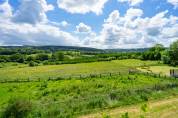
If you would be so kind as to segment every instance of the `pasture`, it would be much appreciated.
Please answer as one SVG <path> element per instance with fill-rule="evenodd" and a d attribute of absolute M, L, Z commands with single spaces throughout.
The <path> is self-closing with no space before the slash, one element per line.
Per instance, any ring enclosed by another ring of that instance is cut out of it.
<path fill-rule="evenodd" d="M 29 67 L 28 65 L 20 64 L 21 65 L 6 64 L 4 67 L 0 68 L 0 80 L 7 80 L 26 79 L 28 78 L 33 79 L 37 79 L 39 78 L 44 79 L 48 79 L 49 77 L 54 78 L 60 77 L 61 76 L 80 75 L 96 74 L 105 73 L 118 73 L 116 72 L 124 73 L 128 73 L 128 71 L 130 68 L 134 68 L 142 66 L 144 66 L 159 65 L 157 61 L 145 61 L 130 59 L 126 60 L 117 60 L 106 62 L 97 62 L 87 63 L 73 64 L 53 65 L 38 66 L 34 67 Z"/>
<path fill-rule="evenodd" d="M 156 61 L 144 61 L 132 59 L 127 59 L 125 60 L 117 60 L 105 62 L 99 62 L 85 63 L 75 64 L 53 65 L 30 67 L 28 65 L 22 64 L 7 63 L 0 68 L 0 80 L 6 80 L 25 79 L 30 78 L 37 79 L 39 78 L 44 81 L 28 82 L 20 82 L 4 83 L 0 83 L 0 115 L 2 115 L 13 99 L 24 99 L 28 101 L 32 104 L 32 109 L 29 114 L 27 118 L 35 118 L 33 117 L 44 118 L 53 117 L 66 118 L 79 117 L 91 113 L 95 113 L 101 111 L 105 109 L 113 109 L 113 108 L 142 103 L 152 100 L 158 100 L 164 98 L 168 96 L 178 96 L 178 80 L 174 78 L 166 77 L 153 76 L 140 73 L 128 73 L 129 69 L 134 69 L 144 67 L 165 66 Z M 120 73 L 115 75 L 110 76 L 78 78 L 62 79 L 54 81 L 48 79 L 49 77 L 52 78 L 60 77 L 66 75 L 76 75 L 99 74 L 103 73 Z"/>
<path fill-rule="evenodd" d="M 135 104 L 145 102 L 149 100 L 160 99 L 169 96 L 173 96 L 177 95 L 178 91 L 178 80 L 171 78 L 168 79 L 149 76 L 144 75 L 140 74 L 132 74 L 130 75 L 123 75 L 108 77 L 97 78 L 77 79 L 53 81 L 34 82 L 20 83 L 5 83 L 1 84 L 0 89 L 0 96 L 1 102 L 0 100 L 1 111 L 3 111 L 7 106 L 9 102 L 7 102 L 13 98 L 19 98 L 19 99 L 23 98 L 28 100 L 32 103 L 33 109 L 29 115 L 28 118 L 39 117 L 45 118 L 50 117 L 57 117 L 61 118 L 70 117 L 77 117 L 81 115 L 100 111 L 108 107 L 108 109 L 122 106 Z"/>
<path fill-rule="evenodd" d="M 163 66 L 155 66 L 141 67 L 137 68 L 137 69 L 142 71 L 145 72 L 150 72 L 158 74 L 170 76 L 170 70 L 173 69 L 178 69 L 177 67 L 172 67 L 165 65 L 161 65 Z"/>

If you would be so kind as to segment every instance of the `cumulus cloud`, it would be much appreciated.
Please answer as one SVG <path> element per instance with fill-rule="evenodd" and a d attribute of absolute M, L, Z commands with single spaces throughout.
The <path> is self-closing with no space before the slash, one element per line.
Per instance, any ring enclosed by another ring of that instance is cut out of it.
<path fill-rule="evenodd" d="M 149 18 L 149 17 L 142 18 L 143 13 L 141 9 L 136 9 L 130 8 L 124 16 L 120 16 L 119 14 L 120 14 L 118 10 L 114 10 L 105 21 L 103 25 L 103 27 L 99 35 L 98 35 L 94 38 L 90 40 L 88 44 L 89 44 L 96 47 L 100 46 L 103 48 L 131 48 L 148 47 L 152 46 L 156 43 L 161 43 L 167 46 L 178 37 L 178 17 L 174 16 L 167 16 L 168 11 L 164 11 L 159 13 L 154 16 Z"/>
<path fill-rule="evenodd" d="M 63 21 L 59 24 L 63 27 L 65 27 L 69 26 L 69 23 L 67 21 Z"/>
<path fill-rule="evenodd" d="M 131 8 L 127 10 L 126 17 L 128 17 L 130 19 L 137 17 L 139 17 L 143 15 L 143 11 L 140 9 Z"/>
<path fill-rule="evenodd" d="M 58 3 L 58 7 L 70 13 L 74 13 L 85 14 L 91 12 L 92 12 L 98 15 L 102 14 L 102 8 L 103 10 L 105 3 L 109 0 L 58 0 L 57 3 Z"/>
<path fill-rule="evenodd" d="M 6 0 L 4 3 L 0 4 L 0 18 L 3 19 L 9 19 L 7 18 L 12 17 L 12 7 L 9 5 L 8 0 Z"/>
<path fill-rule="evenodd" d="M 66 21 L 58 22 L 53 22 L 47 19 L 46 11 L 47 12 L 55 8 L 51 5 L 47 4 L 46 0 L 21 0 L 21 4 L 15 12 L 9 4 L 7 0 L 0 5 L 0 45 L 64 45 L 87 46 L 99 48 L 130 48 L 149 47 L 157 43 L 161 43 L 167 46 L 173 41 L 178 38 L 178 17 L 176 16 L 169 15 L 167 10 L 162 12 L 158 13 L 151 17 L 144 17 L 144 12 L 140 9 L 132 7 L 128 9 L 125 15 L 120 15 L 119 10 L 114 10 L 104 21 L 101 31 L 99 33 L 95 33 L 90 26 L 83 23 L 78 24 L 75 31 L 70 33 L 62 30 L 70 24 Z M 90 12 L 96 13 L 98 15 L 102 13 L 102 9 L 104 5 L 108 0 L 58 0 L 59 7 L 71 13 L 80 13 L 84 14 Z M 128 2 L 131 6 L 135 6 L 140 4 L 143 0 L 117 0 L 123 2 Z"/>
<path fill-rule="evenodd" d="M 0 30 L 1 40 L 4 46 L 5 45 L 78 45 L 78 43 L 79 43 L 77 38 L 72 36 L 71 34 L 60 30 L 59 28 L 45 24 L 38 24 L 34 26 L 35 25 L 27 24 L 18 24 L 11 22 L 6 22 L 6 24 L 0 22 Z"/>
<path fill-rule="evenodd" d="M 76 32 L 81 33 L 90 33 L 91 31 L 91 27 L 83 23 L 80 23 L 80 24 L 76 26 Z"/>
<path fill-rule="evenodd" d="M 13 17 L 13 21 L 15 22 L 22 23 L 26 23 L 35 24 L 41 22 L 47 22 L 47 19 L 46 12 L 54 9 L 55 8 L 51 5 L 48 5 L 46 1 L 47 0 L 21 0 L 21 4 L 19 8 L 15 13 Z"/>
<path fill-rule="evenodd" d="M 173 5 L 175 9 L 178 8 L 178 0 L 167 0 L 167 2 Z"/>
<path fill-rule="evenodd" d="M 8 1 L 7 1 L 1 5 L 0 6 L 0 10 L 3 11 L 0 17 L 8 17 L 9 20 L 0 20 L 0 37 L 1 35 L 0 41 L 0 45 L 79 45 L 79 41 L 78 38 L 67 32 L 61 30 L 58 26 L 54 25 L 51 24 L 51 22 L 47 22 L 48 20 L 46 15 L 46 11 L 53 10 L 53 6 L 52 5 L 48 5 L 46 1 L 44 0 L 21 0 L 21 4 L 19 8 L 15 13 L 16 14 L 12 14 L 12 9 L 10 5 L 9 6 Z M 61 24 L 66 26 L 68 22 L 62 22 Z"/>
<path fill-rule="evenodd" d="M 138 6 L 141 2 L 142 4 L 143 0 L 117 0 L 122 3 L 125 2 L 129 3 L 130 6 Z"/>

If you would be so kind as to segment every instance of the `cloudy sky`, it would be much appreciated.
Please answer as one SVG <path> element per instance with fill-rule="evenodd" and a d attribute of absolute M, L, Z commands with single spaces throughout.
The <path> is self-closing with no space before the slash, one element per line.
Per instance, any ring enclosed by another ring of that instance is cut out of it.
<path fill-rule="evenodd" d="M 178 0 L 0 0 L 0 45 L 52 45 L 75 46 L 81 46 L 99 48 L 137 48 L 148 47 L 152 46 L 157 43 L 160 43 L 167 46 L 172 42 L 178 39 Z"/>

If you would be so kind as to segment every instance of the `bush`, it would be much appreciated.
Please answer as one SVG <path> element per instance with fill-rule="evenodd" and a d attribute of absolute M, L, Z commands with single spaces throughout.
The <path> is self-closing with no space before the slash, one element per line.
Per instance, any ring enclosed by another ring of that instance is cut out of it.
<path fill-rule="evenodd" d="M 129 118 L 128 112 L 127 112 L 120 117 L 122 118 Z"/>
<path fill-rule="evenodd" d="M 26 118 L 32 109 L 32 104 L 28 101 L 24 99 L 12 99 L 14 100 L 10 100 L 9 103 L 9 104 L 6 109 L 2 115 L 2 118 Z"/>
<path fill-rule="evenodd" d="M 38 66 L 39 65 L 35 62 L 31 61 L 29 64 L 30 67 Z"/>

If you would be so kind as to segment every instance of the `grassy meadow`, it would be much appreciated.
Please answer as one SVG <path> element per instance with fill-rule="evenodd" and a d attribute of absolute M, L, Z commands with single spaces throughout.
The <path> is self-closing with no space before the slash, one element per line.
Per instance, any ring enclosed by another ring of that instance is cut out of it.
<path fill-rule="evenodd" d="M 111 109 L 107 109 L 97 113 L 82 116 L 79 118 L 101 118 L 105 117 L 112 118 L 122 118 L 128 116 L 130 118 L 138 118 L 142 117 L 149 118 L 177 118 L 178 116 L 178 110 L 177 112 L 178 106 L 178 98 L 170 96 L 168 98 L 160 100 L 155 100 L 143 103 L 137 105 L 133 105 L 124 107 L 115 108 Z M 142 106 L 145 106 L 145 110 L 143 109 L 144 107 Z"/>
<path fill-rule="evenodd" d="M 32 109 L 28 115 L 28 118 L 70 118 L 74 118 L 79 117 L 83 115 L 91 113 L 95 113 L 105 109 L 109 109 L 146 102 L 152 100 L 158 100 L 164 98 L 168 96 L 178 96 L 178 80 L 173 78 L 165 78 L 142 74 L 129 74 L 128 71 L 130 69 L 134 69 L 142 67 L 165 66 L 156 61 L 144 61 L 132 59 L 127 59 L 125 60 L 115 60 L 107 62 L 98 62 L 86 63 L 74 64 L 54 65 L 50 65 L 30 67 L 28 65 L 22 64 L 7 63 L 0 68 L 0 80 L 11 80 L 19 78 L 21 79 L 32 78 L 39 78 L 44 79 L 44 81 L 30 82 L 24 82 L 0 83 L 0 116 L 3 115 L 4 111 L 9 105 L 13 99 L 24 99 L 30 102 Z M 52 77 L 57 77 L 67 75 L 75 75 L 82 74 L 80 75 L 90 74 L 109 73 L 111 72 L 120 73 L 120 75 L 116 75 L 99 77 L 79 78 L 77 79 L 73 78 L 65 80 L 52 81 L 48 81 L 47 78 Z M 20 105 L 24 106 L 24 103 L 20 103 Z"/>
<path fill-rule="evenodd" d="M 141 67 L 137 68 L 137 69 L 142 71 L 145 72 L 150 72 L 158 74 L 165 75 L 169 76 L 170 74 L 170 70 L 173 69 L 178 69 L 177 67 L 171 67 L 167 65 L 164 65 L 160 66 L 155 66 Z"/>
<path fill-rule="evenodd" d="M 48 79 L 49 77 L 54 78 L 67 75 L 69 76 L 72 75 L 86 75 L 91 74 L 110 73 L 118 73 L 116 72 L 124 73 L 128 73 L 128 70 L 131 68 L 139 67 L 140 66 L 144 66 L 159 65 L 158 62 L 159 61 L 144 61 L 132 59 L 127 59 L 129 60 L 115 60 L 107 62 L 96 62 L 88 63 L 72 64 L 54 65 L 38 66 L 34 67 L 30 67 L 27 65 L 22 64 L 16 65 L 10 64 L 6 64 L 0 68 L 0 80 L 4 80 L 25 79 L 29 78 L 34 79 L 40 78 L 43 79 Z"/>

